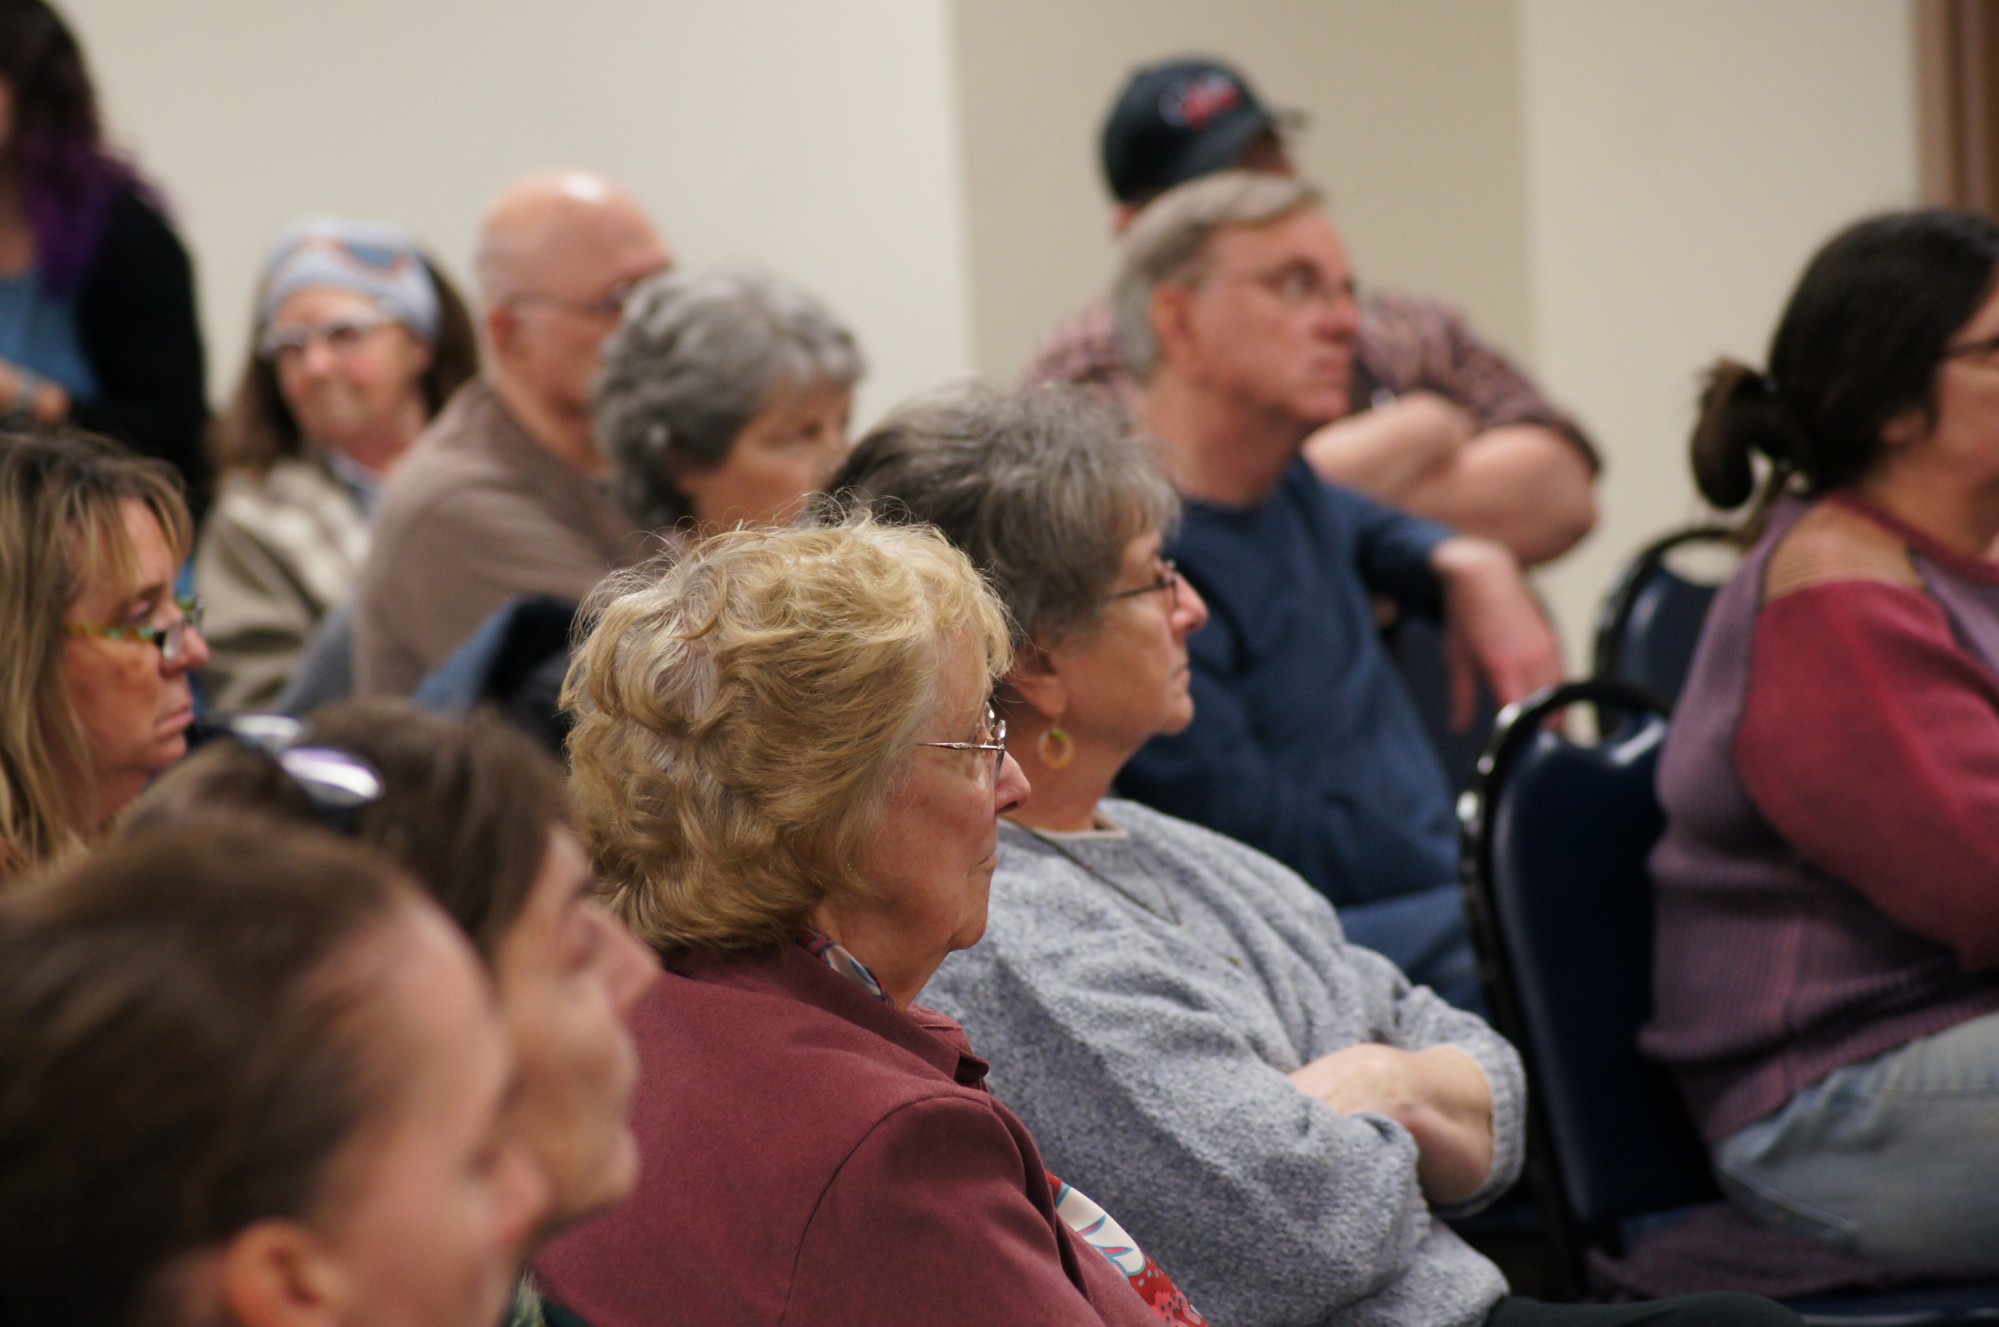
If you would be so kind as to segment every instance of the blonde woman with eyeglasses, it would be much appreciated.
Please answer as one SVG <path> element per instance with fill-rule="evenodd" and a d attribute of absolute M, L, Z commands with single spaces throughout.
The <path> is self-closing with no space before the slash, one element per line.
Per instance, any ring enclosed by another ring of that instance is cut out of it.
<path fill-rule="evenodd" d="M 178 479 L 165 463 L 137 457 L 108 440 L 73 429 L 38 435 L 0 433 L 0 640 L 0 809 L 0 880 L 71 850 L 94 835 L 160 771 L 181 758 L 195 713 L 189 675 L 207 662 L 198 601 L 174 598 L 173 586 L 191 539 L 190 519 Z"/>
<path fill-rule="evenodd" d="M 1090 1327 L 1204 1322 L 1105 1212 L 1048 1173 L 1029 1131 L 985 1086 L 985 1068 L 954 1023 L 915 1002 L 945 955 L 980 941 L 996 859 L 996 822 L 1029 794 L 989 698 L 1012 655 L 1003 611 L 969 561 L 932 531 L 859 523 L 819 529 L 737 530 L 697 543 L 676 565 L 626 572 L 600 589 L 564 696 L 578 716 L 570 744 L 576 800 L 611 903 L 664 956 L 665 974 L 633 1018 L 643 1071 L 634 1122 L 644 1160 L 638 1190 L 626 1206 L 555 1241 L 535 1263 L 548 1296 L 598 1327 L 681 1323 Z"/>

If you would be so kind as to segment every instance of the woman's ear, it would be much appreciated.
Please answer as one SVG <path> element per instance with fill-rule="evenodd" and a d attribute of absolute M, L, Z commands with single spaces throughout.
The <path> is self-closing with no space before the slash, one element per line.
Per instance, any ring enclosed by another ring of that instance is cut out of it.
<path fill-rule="evenodd" d="M 1912 406 L 1893 417 L 1882 427 L 1881 438 L 1884 445 L 1896 449 L 1904 449 L 1921 440 L 1930 431 L 1931 419 L 1929 410 L 1922 406 Z"/>
<path fill-rule="evenodd" d="M 220 1251 L 214 1270 L 215 1293 L 227 1311 L 227 1320 L 245 1327 L 335 1327 L 354 1320 L 364 1306 L 348 1303 L 350 1286 L 328 1250 L 311 1228 L 296 1220 L 268 1219 L 253 1224 L 234 1235 Z"/>
<path fill-rule="evenodd" d="M 1042 646 L 1031 640 L 1022 645 L 1017 653 L 1013 667 L 1006 679 L 1007 685 L 1031 708 L 1050 721 L 1060 717 L 1067 707 L 1066 684 L 1060 676 L 1056 663 Z"/>

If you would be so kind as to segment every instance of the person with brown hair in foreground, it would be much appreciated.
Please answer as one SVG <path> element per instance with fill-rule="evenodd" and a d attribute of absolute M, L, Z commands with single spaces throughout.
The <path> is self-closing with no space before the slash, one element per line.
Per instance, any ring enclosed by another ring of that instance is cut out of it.
<path fill-rule="evenodd" d="M 509 1118 L 551 1184 L 551 1200 L 532 1244 L 625 1199 L 641 1166 L 629 1119 L 639 1069 L 626 1019 L 658 975 L 657 959 L 594 900 L 594 875 L 572 828 L 561 769 L 528 738 L 490 714 L 461 721 L 420 712 L 403 702 L 357 701 L 327 707 L 306 725 L 269 715 L 237 721 L 242 738 L 215 740 L 161 780 L 133 808 L 129 826 L 136 833 L 215 808 L 235 809 L 302 825 L 332 822 L 396 861 L 459 924 L 490 971 L 520 1074 Z"/>
<path fill-rule="evenodd" d="M 378 855 L 323 833 L 213 817 L 112 845 L 0 904 L 0 1323 L 73 1327 L 492 1327 L 506 1306 L 522 1244 L 546 1211 L 548 1187 L 505 1116 L 516 1073 L 491 993 L 462 934 Z"/>

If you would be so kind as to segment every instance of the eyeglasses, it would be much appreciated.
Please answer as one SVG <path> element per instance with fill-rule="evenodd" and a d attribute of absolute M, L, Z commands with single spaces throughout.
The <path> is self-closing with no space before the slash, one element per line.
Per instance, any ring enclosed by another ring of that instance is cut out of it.
<path fill-rule="evenodd" d="M 942 742 L 934 741 L 918 742 L 918 746 L 961 751 L 987 751 L 995 753 L 993 767 L 995 783 L 1005 762 L 1007 727 L 1005 720 L 998 717 L 992 705 L 987 704 L 984 714 L 984 726 L 980 735 L 988 740 L 977 742 Z"/>
<path fill-rule="evenodd" d="M 1169 605 L 1178 603 L 1181 581 L 1176 562 L 1170 559 L 1158 559 L 1160 573 L 1154 581 L 1139 586 L 1113 592 L 1105 596 L 1106 602 L 1141 596 L 1157 592 L 1163 593 Z"/>
<path fill-rule="evenodd" d="M 170 665 L 181 663 L 186 655 L 186 635 L 189 630 L 198 630 L 204 614 L 204 604 L 198 596 L 181 596 L 174 599 L 178 612 L 174 620 L 163 626 L 100 625 L 76 623 L 65 624 L 65 632 L 70 636 L 145 643 L 158 647 L 163 661 Z"/>
<path fill-rule="evenodd" d="M 354 316 L 333 320 L 317 325 L 268 326 L 259 338 L 258 352 L 265 359 L 280 362 L 292 361 L 301 357 L 317 342 L 323 341 L 334 353 L 343 354 L 357 350 L 372 333 L 398 321 L 384 314 Z"/>
<path fill-rule="evenodd" d="M 527 292 L 513 295 L 509 302 L 531 304 L 537 303 L 554 305 L 583 317 L 606 322 L 618 320 L 635 290 L 644 278 L 621 283 L 595 299 L 579 299 L 542 292 Z"/>
<path fill-rule="evenodd" d="M 1316 303 L 1335 308 L 1357 297 L 1357 287 L 1351 276 L 1334 281 L 1314 263 L 1295 260 L 1273 271 L 1235 274 L 1222 278 L 1249 282 L 1266 290 L 1288 309 L 1301 310 Z"/>
<path fill-rule="evenodd" d="M 362 759 L 337 748 L 307 744 L 308 726 L 296 718 L 278 714 L 244 714 L 224 719 L 211 730 L 271 759 L 311 805 L 315 818 L 327 827 L 343 834 L 354 833 L 358 811 L 381 800 L 386 790 L 380 774 Z"/>
<path fill-rule="evenodd" d="M 1999 335 L 1968 342 L 1946 346 L 1939 356 L 1939 360 L 1984 357 L 1999 351 Z"/>

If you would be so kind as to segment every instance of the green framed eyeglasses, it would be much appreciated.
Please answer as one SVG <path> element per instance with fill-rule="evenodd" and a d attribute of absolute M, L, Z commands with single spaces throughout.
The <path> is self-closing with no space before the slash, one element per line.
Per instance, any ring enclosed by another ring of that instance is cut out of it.
<path fill-rule="evenodd" d="M 165 663 L 178 664 L 185 656 L 186 633 L 191 629 L 198 630 L 204 613 L 203 603 L 198 596 L 177 596 L 173 601 L 178 611 L 174 620 L 163 626 L 102 625 L 79 623 L 65 623 L 65 634 L 75 637 L 85 637 L 150 644 L 158 648 Z"/>

